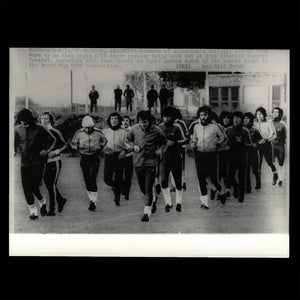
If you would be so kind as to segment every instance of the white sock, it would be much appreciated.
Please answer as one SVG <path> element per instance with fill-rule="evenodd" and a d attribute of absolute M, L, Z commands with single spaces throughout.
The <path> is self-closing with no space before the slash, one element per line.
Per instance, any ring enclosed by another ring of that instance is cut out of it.
<path fill-rule="evenodd" d="M 38 216 L 38 212 L 36 204 L 31 204 L 33 205 L 27 205 L 29 209 L 30 215 L 34 215 L 33 214 L 37 216 Z"/>
<path fill-rule="evenodd" d="M 279 166 L 278 168 L 278 172 L 279 180 L 284 181 L 284 176 L 285 166 Z"/>
<path fill-rule="evenodd" d="M 42 205 L 46 204 L 46 198 L 43 194 L 42 196 L 43 198 L 40 200 L 38 199 L 39 206 L 42 207 Z"/>
<path fill-rule="evenodd" d="M 151 212 L 151 208 L 152 210 L 151 206 L 145 206 L 144 209 L 144 214 L 147 214 L 150 218 Z"/>
<path fill-rule="evenodd" d="M 95 203 L 97 202 L 97 198 L 98 192 L 90 192 L 91 197 L 91 201 Z"/>
<path fill-rule="evenodd" d="M 201 201 L 201 203 L 207 206 L 208 206 L 208 195 L 205 195 L 200 197 Z"/>
<path fill-rule="evenodd" d="M 165 203 L 171 205 L 171 198 L 170 189 L 168 188 L 162 188 L 161 191 L 162 189 L 163 198 L 164 196 Z"/>
<path fill-rule="evenodd" d="M 180 190 L 176 189 L 176 204 L 179 204 L 177 203 L 181 204 L 182 200 L 183 190 L 182 189 Z"/>
<path fill-rule="evenodd" d="M 92 201 L 92 196 L 90 191 L 86 190 L 89 200 Z"/>

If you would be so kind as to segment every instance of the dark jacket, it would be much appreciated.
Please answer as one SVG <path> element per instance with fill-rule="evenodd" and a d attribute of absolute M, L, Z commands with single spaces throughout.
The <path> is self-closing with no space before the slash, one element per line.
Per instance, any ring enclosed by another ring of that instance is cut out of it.
<path fill-rule="evenodd" d="M 134 97 L 134 93 L 132 89 L 128 88 L 124 91 L 124 97 L 125 95 L 126 99 L 130 100 Z"/>
<path fill-rule="evenodd" d="M 167 141 L 161 129 L 157 126 L 151 124 L 146 130 L 143 130 L 139 124 L 132 125 L 132 129 L 127 133 L 127 144 L 131 146 L 136 145 L 142 149 L 138 153 L 134 152 L 133 157 L 135 166 L 155 166 L 158 164 L 159 158 L 155 153 L 158 149 L 163 149 Z"/>
<path fill-rule="evenodd" d="M 117 88 L 114 90 L 115 100 L 121 100 L 122 93 L 123 93 L 121 89 Z"/>
<path fill-rule="evenodd" d="M 182 130 L 178 124 L 174 124 L 170 126 L 166 126 L 165 123 L 163 123 L 159 125 L 159 127 L 162 131 L 166 137 L 167 140 L 174 141 L 175 143 L 174 145 L 165 147 L 162 159 L 171 160 L 175 160 L 179 158 L 180 158 L 182 150 L 182 146 L 186 141 L 187 140 L 184 136 Z"/>
<path fill-rule="evenodd" d="M 237 127 L 231 126 L 226 129 L 226 133 L 228 137 L 228 145 L 230 148 L 230 152 L 233 156 L 237 156 L 245 154 L 247 150 L 247 146 L 251 146 L 251 140 L 249 132 L 246 128 L 239 126 Z"/>
<path fill-rule="evenodd" d="M 99 98 L 99 94 L 98 91 L 94 90 L 95 91 L 90 91 L 89 96 L 89 97 L 92 102 L 97 102 L 95 101 Z"/>
<path fill-rule="evenodd" d="M 159 94 L 159 98 L 162 102 L 167 101 L 170 95 L 169 96 L 169 92 L 168 89 L 164 88 L 161 88 Z"/>
<path fill-rule="evenodd" d="M 153 89 L 149 90 L 147 94 L 147 98 L 149 102 L 153 102 L 157 101 L 158 95 L 157 91 Z"/>
<path fill-rule="evenodd" d="M 48 154 L 52 151 L 55 145 L 56 141 L 55 137 L 47 130 L 44 127 L 37 124 L 35 124 L 27 128 L 25 128 L 20 125 L 16 126 L 15 131 L 15 150 L 20 149 L 21 155 L 21 166 L 29 166 L 42 165 L 46 163 L 48 156 L 41 156 L 40 153 L 42 150 L 46 150 Z"/>
<path fill-rule="evenodd" d="M 247 147 L 247 151 L 251 152 L 256 151 L 258 150 L 258 146 L 259 142 L 263 139 L 258 129 L 252 126 L 250 127 L 244 127 L 249 131 L 251 139 L 251 143 L 252 145 Z"/>

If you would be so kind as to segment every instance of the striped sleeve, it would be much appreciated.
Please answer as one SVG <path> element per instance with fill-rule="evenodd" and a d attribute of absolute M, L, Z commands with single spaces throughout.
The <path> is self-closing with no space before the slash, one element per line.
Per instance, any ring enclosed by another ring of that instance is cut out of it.
<path fill-rule="evenodd" d="M 183 145 L 187 143 L 188 141 L 188 140 L 185 136 L 184 132 L 181 125 L 175 123 L 173 124 L 177 127 L 175 128 L 178 128 L 178 132 L 180 132 L 181 137 L 178 141 L 177 139 L 178 144 Z"/>
<path fill-rule="evenodd" d="M 60 131 L 55 128 L 53 128 L 53 130 L 56 134 L 57 132 L 57 135 L 60 141 L 59 141 L 62 146 L 55 150 L 57 155 L 64 151 L 67 147 L 68 145 L 65 141 L 63 136 Z"/>
<path fill-rule="evenodd" d="M 78 150 L 79 146 L 79 133 L 83 130 L 81 129 L 80 129 L 76 131 L 73 137 L 71 144 L 72 149 L 77 150 Z"/>

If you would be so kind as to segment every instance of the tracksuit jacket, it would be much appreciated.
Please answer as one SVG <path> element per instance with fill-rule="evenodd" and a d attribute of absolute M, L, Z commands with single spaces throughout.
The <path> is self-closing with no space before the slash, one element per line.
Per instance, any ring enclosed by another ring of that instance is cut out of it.
<path fill-rule="evenodd" d="M 272 121 L 267 121 L 259 122 L 255 121 L 253 125 L 255 127 L 259 130 L 263 138 L 269 140 L 267 141 L 271 141 L 275 139 L 276 137 L 276 132 L 273 124 Z"/>
<path fill-rule="evenodd" d="M 145 130 L 138 124 L 136 124 L 132 126 L 132 128 L 127 134 L 127 144 L 132 147 L 135 145 L 139 146 L 141 149 L 138 153 L 134 152 L 133 156 L 134 162 L 135 167 L 142 166 L 157 166 L 159 160 L 158 156 L 153 152 L 157 151 L 160 147 L 162 149 L 167 142 L 166 138 L 163 133 L 159 127 L 152 124 Z"/>
<path fill-rule="evenodd" d="M 202 152 L 213 152 L 217 151 L 218 145 L 220 145 L 225 140 L 225 136 L 219 127 L 219 126 L 213 123 L 210 123 L 205 126 L 202 125 L 200 119 L 199 122 L 195 124 L 193 131 L 192 138 L 191 136 L 191 141 L 195 143 L 197 147 L 197 151 Z"/>
<path fill-rule="evenodd" d="M 95 127 L 93 132 L 89 134 L 85 132 L 83 128 L 79 129 L 74 135 L 71 145 L 73 149 L 78 150 L 83 155 L 93 155 L 98 154 L 107 141 L 102 131 L 102 130 L 99 129 Z"/>
<path fill-rule="evenodd" d="M 15 131 L 15 150 L 20 147 L 21 155 L 21 165 L 23 166 L 44 165 L 47 161 L 47 156 L 41 156 L 40 154 L 41 150 L 46 150 L 48 154 L 53 150 L 56 140 L 54 136 L 46 129 L 42 125 L 34 124 L 36 125 L 25 128 L 20 125 L 16 126 Z"/>

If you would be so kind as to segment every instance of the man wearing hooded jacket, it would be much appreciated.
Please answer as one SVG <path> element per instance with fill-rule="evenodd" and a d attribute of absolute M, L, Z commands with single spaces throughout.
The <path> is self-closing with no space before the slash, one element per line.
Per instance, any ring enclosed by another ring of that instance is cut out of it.
<path fill-rule="evenodd" d="M 49 154 L 52 150 L 55 144 L 56 140 L 54 136 L 42 126 L 35 123 L 32 113 L 27 109 L 23 109 L 17 114 L 17 119 L 21 124 L 15 127 L 15 154 L 19 148 L 20 149 L 21 155 L 21 177 L 24 193 L 30 214 L 30 220 L 34 220 L 38 219 L 38 214 L 37 207 L 35 203 L 34 196 L 38 199 L 38 203 L 40 207 L 40 212 L 41 216 L 45 216 L 47 214 L 46 203 L 46 198 L 41 194 L 40 187 L 45 166 Z"/>
<path fill-rule="evenodd" d="M 78 150 L 81 154 L 80 165 L 82 170 L 88 196 L 90 201 L 89 208 L 87 208 L 91 211 L 95 211 L 96 207 L 98 191 L 97 187 L 96 180 L 98 174 L 100 161 L 99 155 L 104 146 L 107 142 L 104 136 L 102 131 L 94 126 L 94 120 L 89 116 L 85 116 L 82 120 L 82 128 L 75 133 L 72 141 L 71 146 L 74 150 Z"/>

